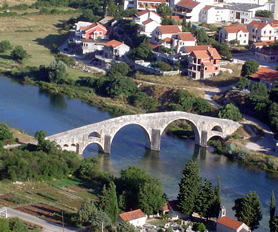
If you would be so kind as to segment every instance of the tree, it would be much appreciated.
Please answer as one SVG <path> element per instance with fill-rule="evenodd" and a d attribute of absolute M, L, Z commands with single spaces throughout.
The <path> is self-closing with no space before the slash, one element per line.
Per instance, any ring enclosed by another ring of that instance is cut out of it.
<path fill-rule="evenodd" d="M 34 137 L 38 140 L 38 144 L 42 143 L 45 139 L 46 135 L 46 132 L 43 130 L 42 130 L 35 132 L 35 133 Z"/>
<path fill-rule="evenodd" d="M 179 184 L 179 191 L 177 199 L 178 199 L 178 206 L 181 212 L 187 215 L 191 216 L 194 210 L 195 203 L 196 199 L 200 192 L 201 188 L 201 178 L 199 174 L 199 168 L 197 163 L 191 160 L 190 161 L 186 163 L 185 168 L 182 175 L 182 178 Z"/>
<path fill-rule="evenodd" d="M 272 16 L 273 16 L 271 11 L 265 10 L 258 10 L 257 12 L 256 10 L 255 16 L 257 17 L 261 17 L 272 18 Z"/>
<path fill-rule="evenodd" d="M 126 76 L 130 70 L 129 65 L 123 62 L 119 62 L 121 63 L 113 63 L 109 71 L 108 75 L 111 76 L 112 76 L 118 73 L 122 75 L 122 76 Z"/>
<path fill-rule="evenodd" d="M 270 232 L 276 232 L 276 230 L 274 228 L 275 211 L 275 196 L 273 191 L 272 190 L 270 205 L 270 217 L 269 224 Z"/>
<path fill-rule="evenodd" d="M 267 88 L 265 84 L 258 82 L 251 84 L 251 87 L 250 92 L 247 96 L 247 99 L 251 101 L 254 105 L 255 106 L 259 103 L 267 103 L 269 99 L 269 96 Z"/>
<path fill-rule="evenodd" d="M 169 6 L 164 3 L 160 4 L 159 4 L 157 8 L 157 12 L 160 16 L 164 18 L 164 17 L 169 16 L 173 15 L 172 14 L 172 10 Z"/>
<path fill-rule="evenodd" d="M 116 231 L 119 232 L 136 232 L 136 228 L 131 224 L 128 222 L 120 222 L 122 223 L 118 224 Z"/>
<path fill-rule="evenodd" d="M 278 103 L 274 102 L 269 106 L 268 115 L 268 116 L 271 127 L 276 134 L 278 131 Z"/>
<path fill-rule="evenodd" d="M 93 214 L 91 218 L 90 219 L 90 224 L 93 229 L 98 229 L 104 228 L 110 226 L 112 224 L 111 220 L 107 214 L 101 210 L 96 210 Z M 96 230 L 92 230 L 94 231 Z"/>
<path fill-rule="evenodd" d="M 80 15 L 79 20 L 82 20 L 91 22 L 95 22 L 99 20 L 99 16 L 96 16 L 93 11 L 94 10 L 88 9 L 84 9 L 81 16 Z"/>
<path fill-rule="evenodd" d="M 17 218 L 10 218 L 8 221 L 10 230 L 14 232 L 29 232 L 28 228 L 24 225 L 24 223 Z"/>
<path fill-rule="evenodd" d="M 137 59 L 146 60 L 150 57 L 152 53 L 152 49 L 149 45 L 145 43 L 141 43 L 140 45 L 132 50 L 130 54 L 131 58 L 135 60 Z"/>
<path fill-rule="evenodd" d="M 4 40 L 0 42 L 0 53 L 6 52 L 8 50 L 12 49 L 12 46 L 8 40 Z"/>
<path fill-rule="evenodd" d="M 246 61 L 242 67 L 241 74 L 243 77 L 247 77 L 256 72 L 257 72 L 257 71 L 259 67 L 259 65 L 257 61 L 251 59 L 251 60 Z"/>
<path fill-rule="evenodd" d="M 214 203 L 216 199 L 215 190 L 212 185 L 210 181 L 206 178 L 205 178 L 200 192 L 197 196 L 196 199 L 195 208 L 194 212 L 196 212 L 201 216 L 206 218 L 207 219 L 211 216 L 213 215 L 213 209 Z"/>
<path fill-rule="evenodd" d="M 162 185 L 160 181 L 156 179 L 151 179 L 147 181 L 141 186 L 140 185 L 139 194 L 139 208 L 144 211 L 147 215 L 152 215 L 155 213 L 159 212 L 165 204 L 166 200 L 163 194 Z"/>
<path fill-rule="evenodd" d="M 244 77 L 240 78 L 240 79 L 237 83 L 237 87 L 241 89 L 245 89 L 245 88 L 249 87 L 250 83 L 250 80 L 248 78 Z"/>
<path fill-rule="evenodd" d="M 67 76 L 67 68 L 66 64 L 62 61 L 60 60 L 56 60 L 56 59 L 52 61 L 49 67 L 48 75 L 49 77 L 49 81 L 52 82 L 58 83 L 62 80 Z"/>
<path fill-rule="evenodd" d="M 208 42 L 209 40 L 209 38 L 205 30 L 206 29 L 201 28 L 195 31 L 197 32 L 195 33 L 196 35 L 197 42 L 203 44 Z"/>
<path fill-rule="evenodd" d="M 116 191 L 116 187 L 114 183 L 115 182 L 110 182 L 107 189 L 106 190 L 106 186 L 104 185 L 101 197 L 100 198 L 100 207 L 110 218 L 113 224 L 116 222 L 118 215 L 118 205 Z"/>
<path fill-rule="evenodd" d="M 97 210 L 93 201 L 88 199 L 86 199 L 81 205 L 80 209 L 79 210 L 77 213 L 77 221 L 82 225 L 90 225 L 90 222 L 92 218 L 95 214 Z"/>
<path fill-rule="evenodd" d="M 259 198 L 259 196 L 254 192 L 249 192 L 245 197 L 239 198 L 235 200 L 235 204 L 233 208 L 234 212 L 235 210 L 235 215 L 239 221 L 243 222 L 251 228 L 251 230 L 254 230 L 259 227 L 259 223 L 262 218 L 261 208 L 261 204 Z"/>
<path fill-rule="evenodd" d="M 230 60 L 232 59 L 232 55 L 230 51 L 230 46 L 229 48 L 228 44 L 221 44 L 214 40 L 213 39 L 211 43 L 214 48 L 216 48 L 219 53 L 223 59 Z"/>
<path fill-rule="evenodd" d="M 9 230 L 9 225 L 7 220 L 3 218 L 0 218 L 0 231 L 3 232 L 11 232 L 10 228 Z"/>
<path fill-rule="evenodd" d="M 21 62 L 25 59 L 31 56 L 29 55 L 28 55 L 27 51 L 22 48 L 24 47 L 20 46 L 16 46 L 12 51 L 11 53 L 11 57 L 15 60 L 19 62 Z"/>
<path fill-rule="evenodd" d="M 8 126 L 6 123 L 0 123 L 0 140 L 8 140 L 13 138 L 13 135 Z"/>
<path fill-rule="evenodd" d="M 234 105 L 230 103 L 231 104 L 228 104 L 223 107 L 219 110 L 218 117 L 220 118 L 231 119 L 229 120 L 240 121 L 242 117 L 242 116 L 238 108 Z"/>

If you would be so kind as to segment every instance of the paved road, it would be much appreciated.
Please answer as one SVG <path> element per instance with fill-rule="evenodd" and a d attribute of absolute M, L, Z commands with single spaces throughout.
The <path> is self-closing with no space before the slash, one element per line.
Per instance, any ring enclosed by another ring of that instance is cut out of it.
<path fill-rule="evenodd" d="M 56 224 L 39 218 L 22 212 L 14 209 L 8 208 L 7 207 L 8 217 L 17 217 L 25 221 L 38 225 L 43 227 L 43 232 L 69 232 L 78 231 L 78 229 L 76 228 L 71 228 L 67 227 L 63 229 L 61 225 Z"/>

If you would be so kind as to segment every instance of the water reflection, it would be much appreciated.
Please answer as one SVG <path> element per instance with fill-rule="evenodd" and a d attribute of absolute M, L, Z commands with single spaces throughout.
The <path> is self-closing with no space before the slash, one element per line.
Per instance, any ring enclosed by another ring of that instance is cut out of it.
<path fill-rule="evenodd" d="M 55 107 L 59 109 L 65 109 L 67 108 L 67 104 L 64 96 L 60 94 L 54 94 L 49 92 L 49 91 L 41 89 L 39 89 L 39 94 L 41 95 L 45 95 L 43 96 L 49 97 L 49 103 L 50 105 Z"/>

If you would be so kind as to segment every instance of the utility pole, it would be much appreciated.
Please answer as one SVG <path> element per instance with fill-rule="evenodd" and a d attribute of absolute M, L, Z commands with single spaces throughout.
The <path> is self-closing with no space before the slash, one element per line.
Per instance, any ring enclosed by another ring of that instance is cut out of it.
<path fill-rule="evenodd" d="M 64 232 L 64 223 L 63 210 L 62 212 L 62 222 L 63 232 Z"/>
<path fill-rule="evenodd" d="M 103 220 L 101 226 L 101 231 L 103 232 Z"/>

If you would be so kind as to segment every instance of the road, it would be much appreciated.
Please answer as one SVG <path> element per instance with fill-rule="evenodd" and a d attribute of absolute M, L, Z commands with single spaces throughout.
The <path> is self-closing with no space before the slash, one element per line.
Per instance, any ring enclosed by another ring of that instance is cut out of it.
<path fill-rule="evenodd" d="M 43 227 L 43 232 L 69 232 L 78 231 L 78 229 L 76 228 L 71 228 L 67 227 L 63 229 L 61 225 L 44 220 L 34 216 L 14 209 L 8 208 L 7 207 L 8 217 L 17 217 L 23 220 L 40 226 Z"/>

